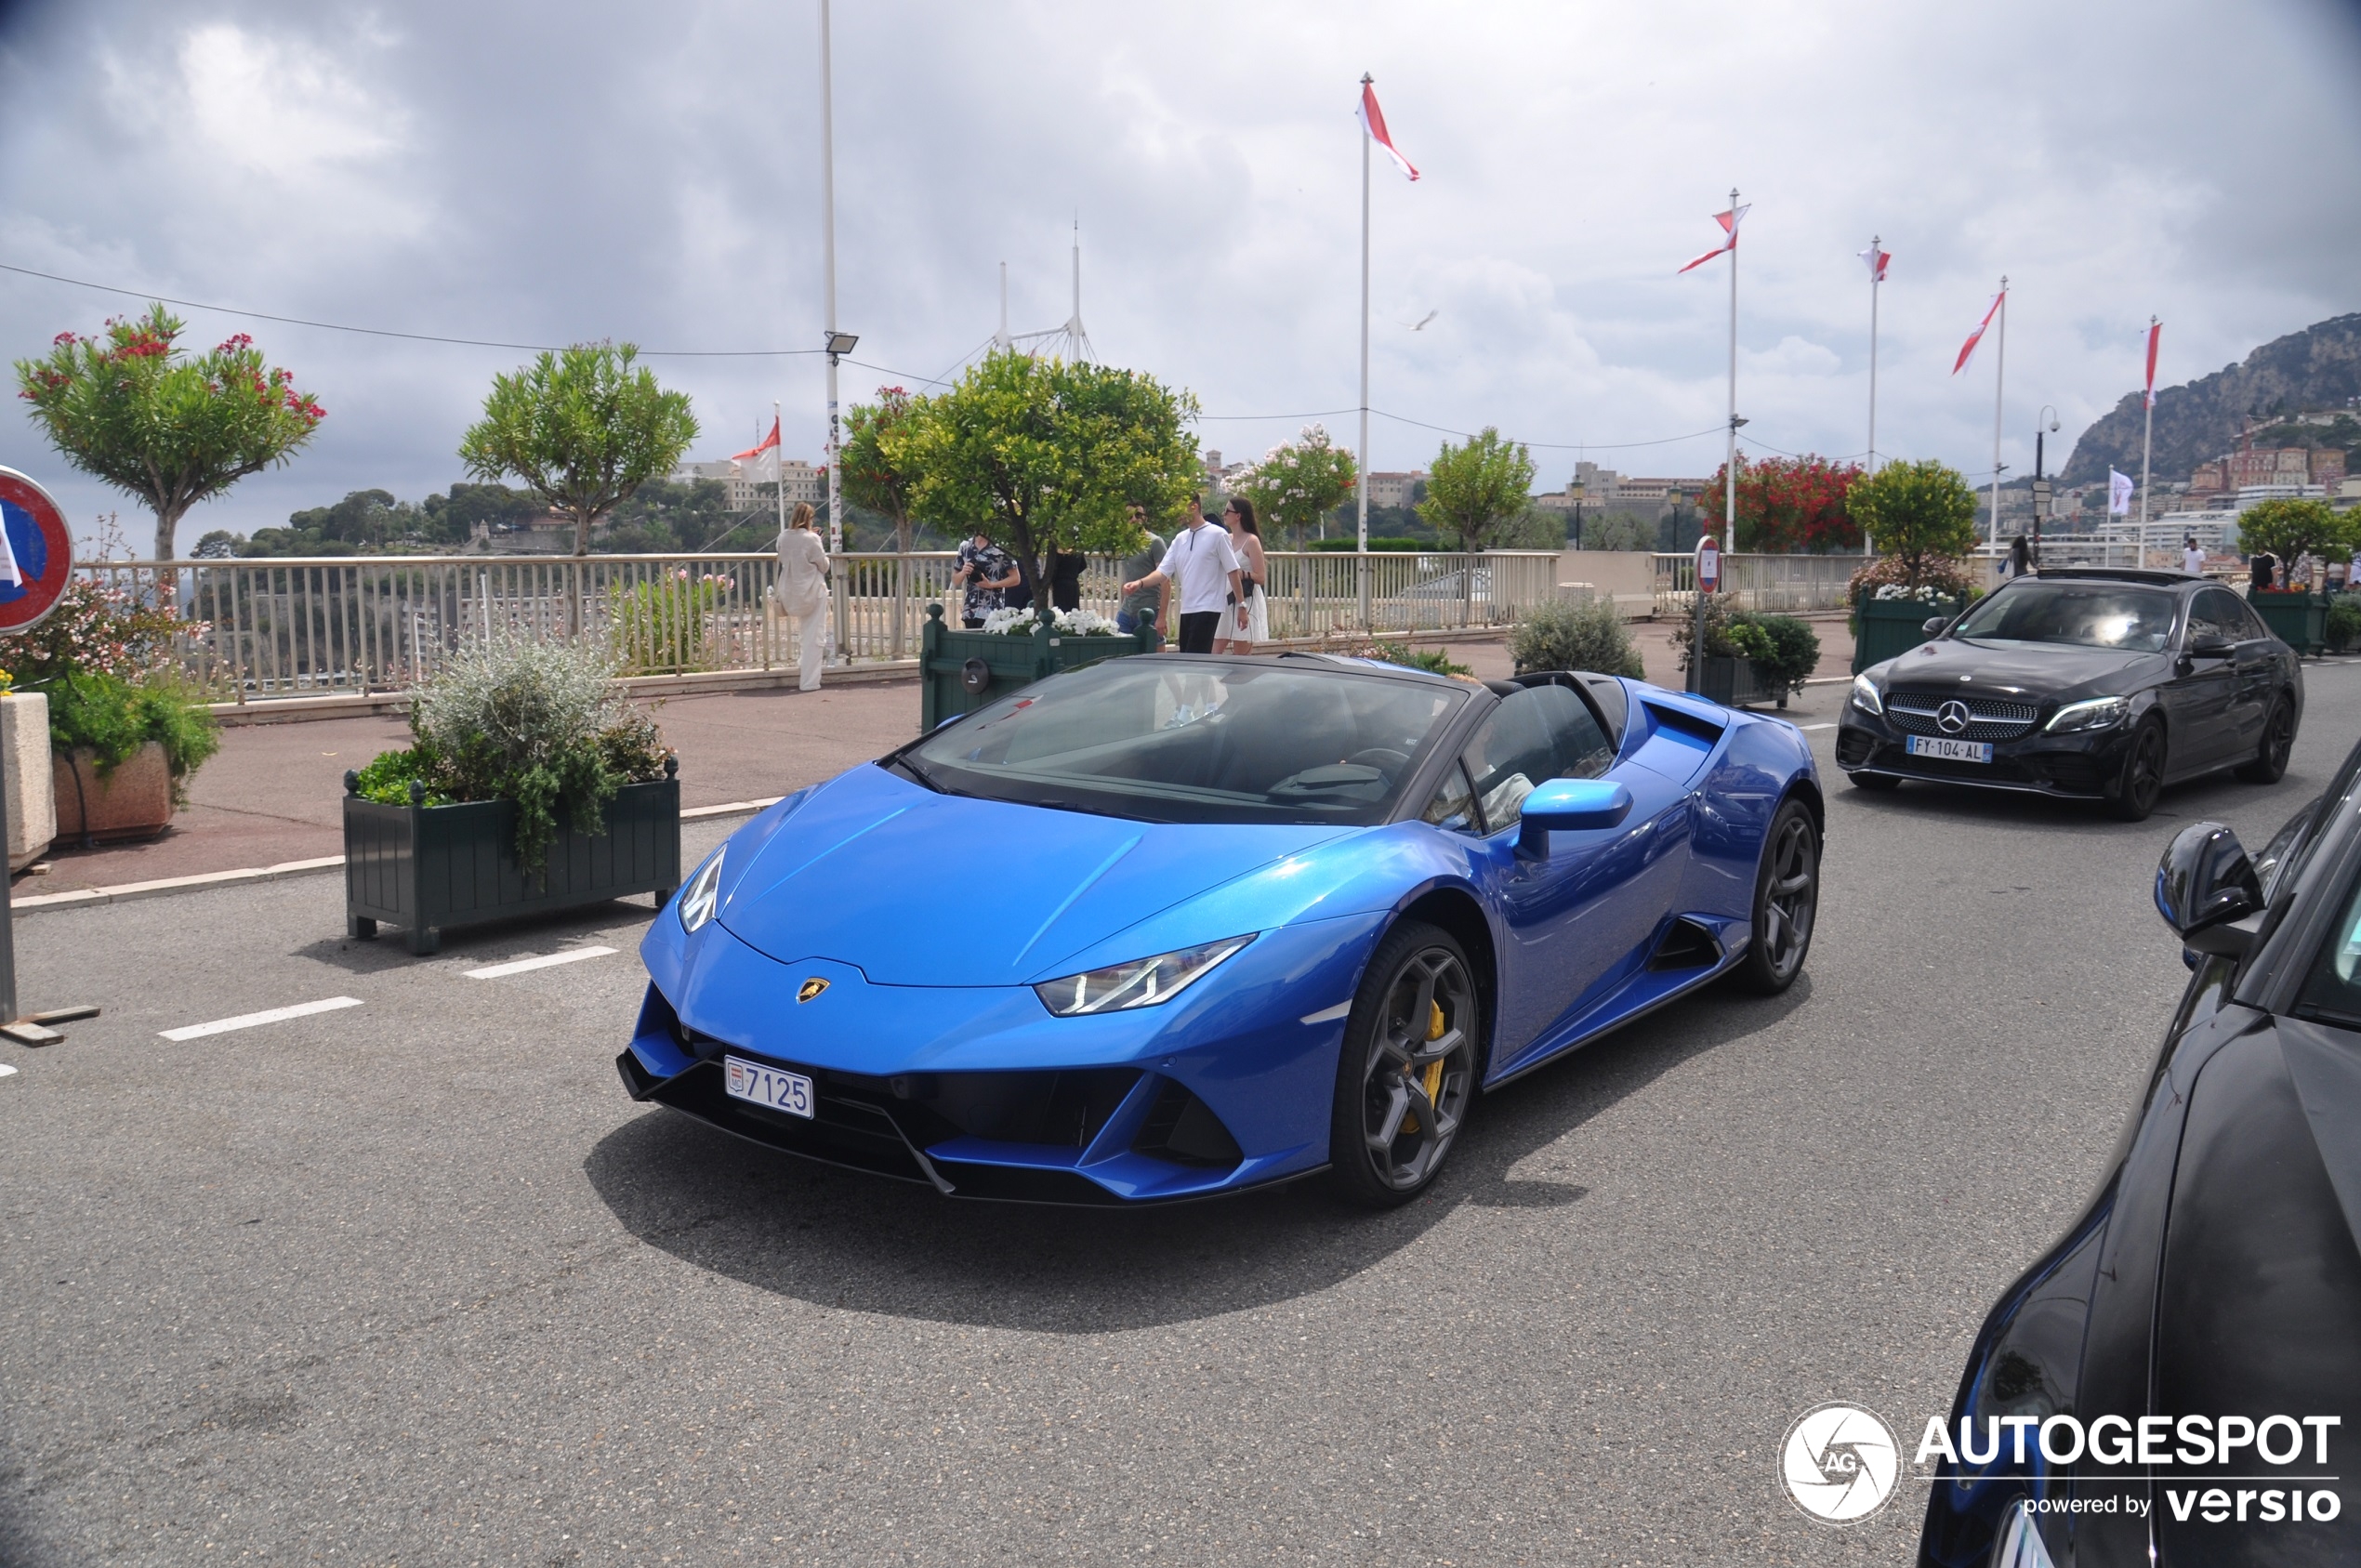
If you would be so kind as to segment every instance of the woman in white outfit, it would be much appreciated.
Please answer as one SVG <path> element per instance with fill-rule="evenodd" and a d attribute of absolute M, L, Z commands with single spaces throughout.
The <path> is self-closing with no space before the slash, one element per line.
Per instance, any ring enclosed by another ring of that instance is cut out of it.
<path fill-rule="evenodd" d="M 1268 569 L 1252 502 L 1242 495 L 1229 500 L 1222 519 L 1241 569 L 1241 586 L 1248 613 L 1242 626 L 1233 615 L 1224 617 L 1213 652 L 1251 655 L 1257 643 L 1270 640 L 1268 601 L 1264 589 Z"/>
<path fill-rule="evenodd" d="M 810 504 L 798 502 L 776 544 L 781 573 L 772 592 L 779 610 L 795 619 L 800 691 L 811 692 L 820 688 L 830 607 L 829 564 L 827 555 L 813 528 L 813 509 Z"/>

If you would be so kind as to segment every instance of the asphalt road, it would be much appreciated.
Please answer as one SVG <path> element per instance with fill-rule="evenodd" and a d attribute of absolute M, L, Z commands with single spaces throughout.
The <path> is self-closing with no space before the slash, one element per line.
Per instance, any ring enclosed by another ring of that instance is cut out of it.
<path fill-rule="evenodd" d="M 2182 823 L 2223 817 L 2258 847 L 2361 734 L 2361 665 L 2309 669 L 2311 707 L 2286 782 L 2183 786 L 2136 827 L 2049 802 L 1916 788 L 1868 797 L 1834 774 L 1821 923 L 1805 981 L 1780 1000 L 1696 996 L 1484 1101 L 1438 1190 L 1404 1212 L 1371 1218 L 1304 1186 L 1191 1208 L 1120 1215 L 971 1206 L 773 1156 L 623 1097 L 613 1068 L 644 979 L 633 954 L 644 909 L 452 941 L 437 959 L 340 939 L 339 883 L 324 877 L 20 919 L 17 952 L 29 1006 L 99 1001 L 107 1011 L 46 1052 L 1 1047 L 0 1263 L 0 1561 L 11 1564 L 1252 1561 L 1412 1563 L 1906 1562 L 1916 1538 L 1917 1495 L 1841 1533 L 1806 1522 L 1779 1491 L 1774 1450 L 1791 1419 L 1825 1399 L 1864 1402 L 1910 1434 L 1943 1409 L 1989 1299 L 2075 1214 L 2130 1105 L 2183 975 L 2147 897 L 2157 852 Z M 337 996 L 362 1005 L 178 1043 L 160 1030 Z M 467 970 L 592 943 L 619 953 L 491 980 Z M 1792 717 L 1825 723 L 1843 689 L 1827 687 Z M 973 892 L 945 861 L 946 908 Z"/>

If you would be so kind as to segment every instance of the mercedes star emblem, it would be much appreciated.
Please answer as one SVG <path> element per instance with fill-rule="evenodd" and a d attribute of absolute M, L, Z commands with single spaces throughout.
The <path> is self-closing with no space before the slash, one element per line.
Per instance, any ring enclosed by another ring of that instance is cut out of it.
<path fill-rule="evenodd" d="M 1936 714 L 1937 725 L 1947 734 L 1957 735 L 1964 731 L 1971 722 L 1972 715 L 1964 702 L 1956 699 L 1944 702 L 1939 707 Z"/>

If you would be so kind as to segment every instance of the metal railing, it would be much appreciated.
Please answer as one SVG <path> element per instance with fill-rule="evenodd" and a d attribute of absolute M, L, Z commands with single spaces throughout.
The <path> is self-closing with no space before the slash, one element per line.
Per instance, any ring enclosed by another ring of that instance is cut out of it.
<path fill-rule="evenodd" d="M 1737 606 L 1747 611 L 1795 613 L 1846 608 L 1846 588 L 1852 575 L 1870 559 L 1857 554 L 1724 554 L 1721 558 L 1723 591 L 1735 595 Z M 1691 553 L 1674 552 L 1655 554 L 1655 587 L 1657 615 L 1672 615 L 1694 603 L 1695 557 Z"/>
<path fill-rule="evenodd" d="M 403 690 L 434 674 L 455 650 L 495 635 L 591 640 L 606 648 L 627 676 L 791 668 L 796 653 L 789 623 L 771 604 L 778 557 L 767 551 L 689 556 L 487 557 L 429 556 L 90 561 L 76 564 L 76 573 L 148 603 L 172 602 L 204 629 L 184 640 L 185 674 L 226 701 Z M 1555 552 L 1370 554 L 1366 623 L 1356 555 L 1272 551 L 1267 558 L 1271 634 L 1276 639 L 1367 629 L 1381 633 L 1500 625 L 1557 592 Z M 832 559 L 834 645 L 840 659 L 887 662 L 915 656 L 929 602 L 943 601 L 956 616 L 952 552 L 840 555 Z M 1113 614 L 1127 563 L 1112 556 L 1091 556 L 1081 583 L 1084 607 Z"/>

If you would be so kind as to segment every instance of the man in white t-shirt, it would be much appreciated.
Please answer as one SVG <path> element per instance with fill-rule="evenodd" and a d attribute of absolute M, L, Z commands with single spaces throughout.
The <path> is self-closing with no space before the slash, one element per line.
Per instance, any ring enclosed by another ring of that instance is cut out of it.
<path fill-rule="evenodd" d="M 1244 601 L 1240 564 L 1225 530 L 1206 519 L 1195 501 L 1191 502 L 1192 524 L 1177 533 L 1159 567 L 1144 577 L 1122 585 L 1127 598 L 1139 588 L 1166 581 L 1175 585 L 1179 600 L 1179 652 L 1209 653 L 1224 610 L 1233 614 L 1240 628 L 1246 625 L 1247 607 Z"/>
<path fill-rule="evenodd" d="M 2193 535 L 2184 537 L 2183 560 L 2185 572 L 2191 574 L 2203 575 L 2207 553 L 2198 547 Z"/>

